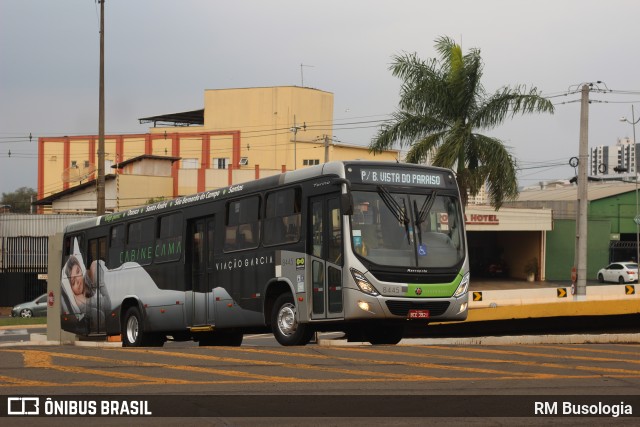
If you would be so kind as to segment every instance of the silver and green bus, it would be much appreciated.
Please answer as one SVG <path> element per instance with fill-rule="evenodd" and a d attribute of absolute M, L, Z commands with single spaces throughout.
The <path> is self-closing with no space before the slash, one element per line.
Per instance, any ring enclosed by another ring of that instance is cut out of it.
<path fill-rule="evenodd" d="M 347 339 L 380 344 L 397 344 L 408 331 L 425 333 L 428 322 L 459 321 L 467 318 L 469 269 L 463 211 L 455 178 L 450 169 L 386 162 L 348 161 L 331 162 L 253 181 L 110 214 L 72 224 L 65 229 L 62 271 L 62 327 L 79 335 L 121 335 L 123 346 L 160 346 L 167 340 L 195 340 L 201 345 L 241 345 L 244 334 L 271 331 L 281 345 L 306 345 L 317 331 L 343 331 Z"/>

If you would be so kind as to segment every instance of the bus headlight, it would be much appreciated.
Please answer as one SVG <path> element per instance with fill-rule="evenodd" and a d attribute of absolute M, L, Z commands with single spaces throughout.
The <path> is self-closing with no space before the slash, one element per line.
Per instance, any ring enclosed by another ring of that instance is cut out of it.
<path fill-rule="evenodd" d="M 362 273 L 352 268 L 351 267 L 350 271 L 355 282 L 359 289 L 363 292 L 370 295 L 378 297 L 379 293 L 371 283 L 366 279 Z"/>
<path fill-rule="evenodd" d="M 470 272 L 467 272 L 462 279 L 460 283 L 453 296 L 455 297 L 459 297 L 465 294 L 468 290 L 470 276 Z"/>

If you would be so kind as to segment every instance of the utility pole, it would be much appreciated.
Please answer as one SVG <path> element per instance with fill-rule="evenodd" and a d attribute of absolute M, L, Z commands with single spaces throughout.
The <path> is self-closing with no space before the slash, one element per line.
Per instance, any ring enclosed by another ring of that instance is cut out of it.
<path fill-rule="evenodd" d="M 590 84 L 583 84 L 582 89 L 580 123 L 578 168 L 578 200 L 576 244 L 576 261 L 577 271 L 576 296 L 578 300 L 586 298 L 587 256 L 587 238 L 588 220 L 587 216 L 588 206 L 588 178 L 587 174 L 588 162 L 588 138 L 589 98 Z"/>
<path fill-rule="evenodd" d="M 294 170 L 297 170 L 297 134 L 298 128 L 296 124 L 296 117 L 294 114 L 294 121 L 293 130 L 292 128 L 294 135 Z"/>
<path fill-rule="evenodd" d="M 329 137 L 328 135 L 324 135 L 324 161 L 325 163 L 329 162 Z"/>
<path fill-rule="evenodd" d="M 99 88 L 99 126 L 98 157 L 98 165 L 97 169 L 98 173 L 97 184 L 97 201 L 96 214 L 99 216 L 105 214 L 105 133 L 104 84 L 104 6 L 105 0 L 99 0 L 100 4 L 100 55 Z"/>

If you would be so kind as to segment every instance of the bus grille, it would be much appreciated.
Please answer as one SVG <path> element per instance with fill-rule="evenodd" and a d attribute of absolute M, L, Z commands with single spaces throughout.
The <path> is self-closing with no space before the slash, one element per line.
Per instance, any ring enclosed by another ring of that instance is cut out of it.
<path fill-rule="evenodd" d="M 430 317 L 439 316 L 445 313 L 451 303 L 447 301 L 413 302 L 414 301 L 386 301 L 386 304 L 389 310 L 393 315 L 402 316 L 407 316 L 409 310 L 417 309 L 418 310 L 430 310 Z"/>
<path fill-rule="evenodd" d="M 410 284 L 451 283 L 456 279 L 458 273 L 429 274 L 427 275 L 423 274 L 390 272 L 384 272 L 373 270 L 368 270 L 377 280 L 388 282 L 402 282 Z"/>

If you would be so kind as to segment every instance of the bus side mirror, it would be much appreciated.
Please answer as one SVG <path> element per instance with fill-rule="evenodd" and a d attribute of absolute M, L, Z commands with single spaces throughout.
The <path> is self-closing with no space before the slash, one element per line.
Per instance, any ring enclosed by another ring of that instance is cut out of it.
<path fill-rule="evenodd" d="M 349 192 L 345 194 L 341 194 L 341 210 L 343 215 L 353 215 L 353 198 L 351 192 Z"/>

